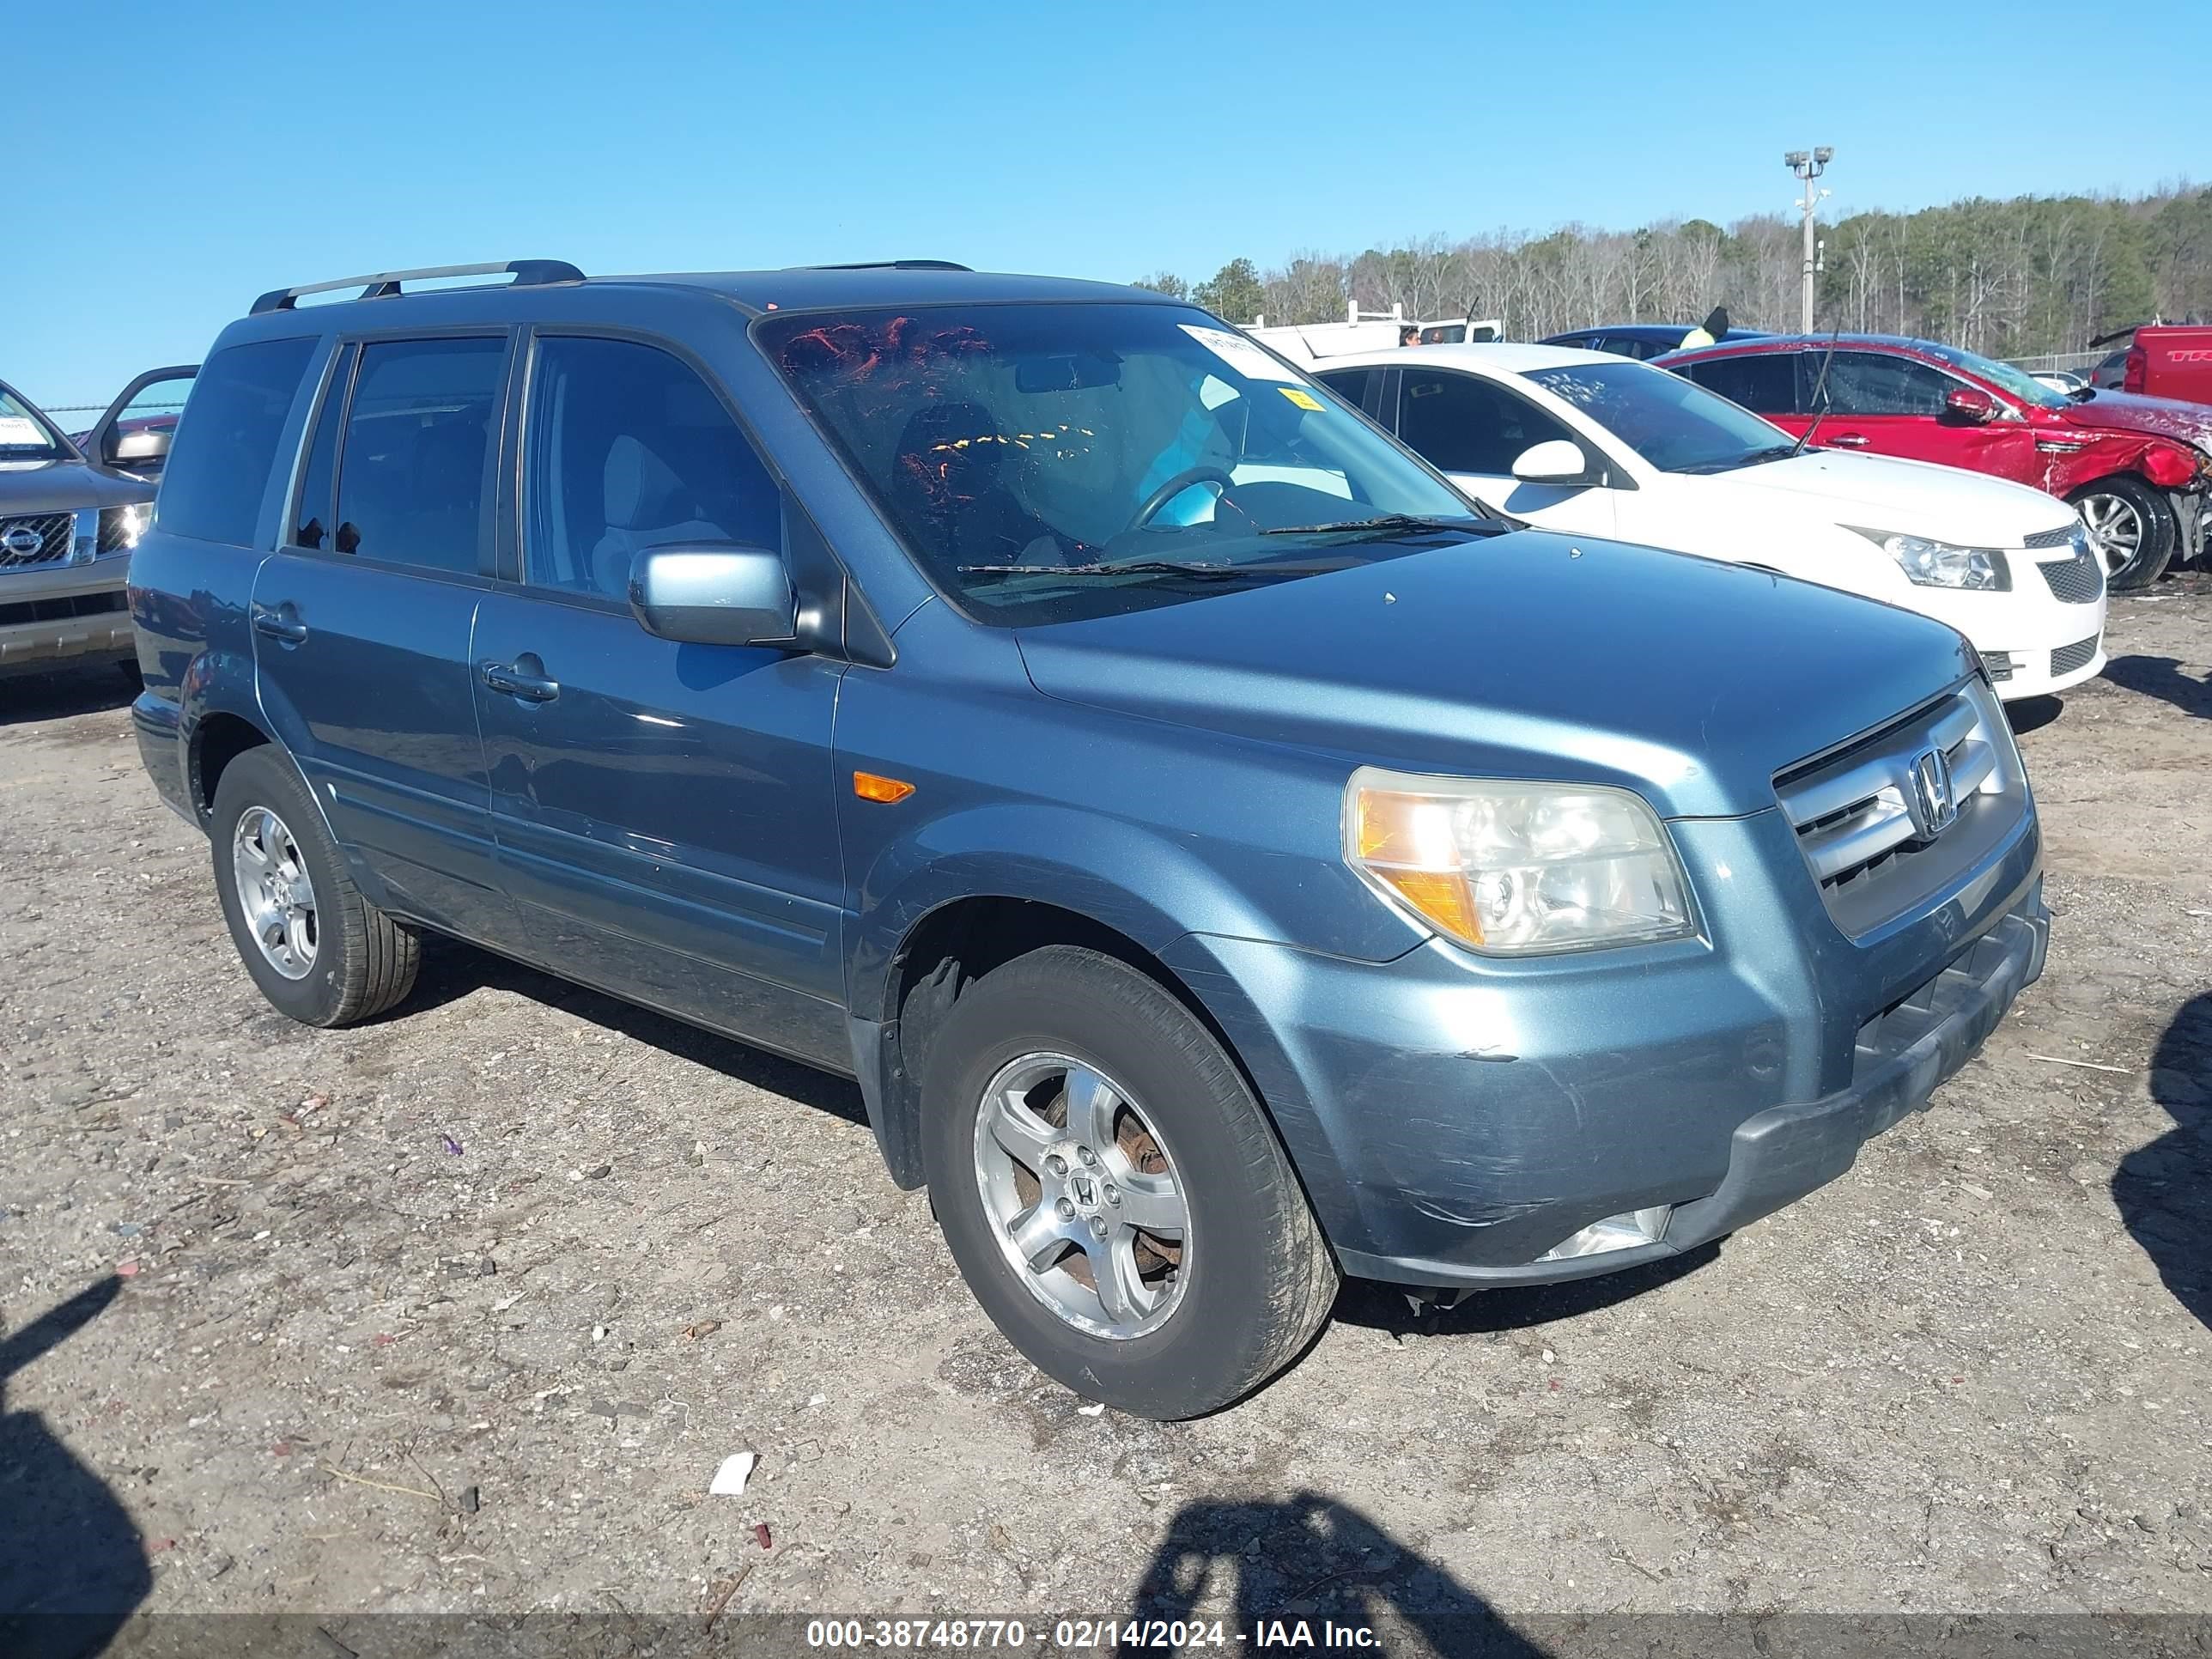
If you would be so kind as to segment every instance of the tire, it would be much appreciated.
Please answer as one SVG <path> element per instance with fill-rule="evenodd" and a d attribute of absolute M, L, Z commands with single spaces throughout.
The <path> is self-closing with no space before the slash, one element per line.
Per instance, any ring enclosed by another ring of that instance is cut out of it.
<path fill-rule="evenodd" d="M 2085 486 L 2068 499 L 2090 526 L 2092 538 L 2106 566 L 2107 588 L 2113 592 L 2130 592 L 2149 587 L 2165 572 L 2177 549 L 2180 530 L 2179 520 L 2166 493 L 2132 474 L 2114 474 Z M 2133 536 L 2131 547 L 2123 540 L 2113 551 L 2104 544 L 2106 525 L 2119 537 Z"/>
<path fill-rule="evenodd" d="M 946 1243 L 983 1310 L 1031 1363 L 1079 1394 L 1139 1416 L 1164 1420 L 1199 1416 L 1236 1401 L 1294 1360 L 1327 1320 L 1340 1275 L 1270 1123 L 1234 1062 L 1200 1021 L 1169 992 L 1130 966 L 1088 949 L 1055 945 L 1014 959 L 969 985 L 948 1012 L 924 1062 L 922 1147 L 929 1190 Z M 1128 1275 L 1118 1330 L 1094 1261 L 1119 1261 Z M 1170 1216 L 1179 1197 L 1185 1222 L 1179 1237 L 1135 1229 L 1133 1216 Z M 1060 1257 L 1039 1269 L 1018 1263 L 1017 1228 Z M 1026 1146 L 1027 1170 L 1000 1139 L 1003 1124 Z M 1027 1103 L 1024 1112 L 986 1115 L 986 1106 L 1008 1097 Z M 1045 1186 L 1053 1158 L 1092 1151 L 1091 1158 L 1062 1158 L 1065 1173 Z M 1076 1100 L 1109 1103 L 1066 1122 Z M 1103 1244 L 1092 1234 L 1115 1216 Z M 1094 1095 L 1090 1073 L 1111 1086 Z M 1073 1212 L 1047 1200 L 1056 1189 Z"/>
<path fill-rule="evenodd" d="M 266 744 L 240 753 L 222 770 L 215 795 L 211 829 L 214 871 L 222 912 L 242 962 L 270 1004 L 291 1018 L 317 1027 L 342 1026 L 374 1017 L 401 1001 L 413 987 L 421 958 L 419 936 L 368 903 L 354 885 L 312 796 L 281 751 Z M 257 921 L 280 942 L 267 948 L 257 936 Z M 270 873 L 273 889 L 252 882 L 257 868 Z"/>

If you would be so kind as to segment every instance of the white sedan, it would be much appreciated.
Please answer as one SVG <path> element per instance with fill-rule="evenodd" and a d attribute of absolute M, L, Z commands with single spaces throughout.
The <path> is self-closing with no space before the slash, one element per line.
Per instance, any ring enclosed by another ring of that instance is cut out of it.
<path fill-rule="evenodd" d="M 1923 612 L 1957 628 L 1977 647 L 2001 697 L 2011 700 L 2060 691 L 2102 672 L 2106 594 L 2102 571 L 2079 519 L 2064 505 L 2037 489 L 1934 464 L 1806 447 L 1765 420 L 1680 377 L 1613 355 L 1535 344 L 1420 346 L 1325 360 L 1312 372 L 1485 504 L 1544 529 L 1634 542 L 1773 570 Z"/>

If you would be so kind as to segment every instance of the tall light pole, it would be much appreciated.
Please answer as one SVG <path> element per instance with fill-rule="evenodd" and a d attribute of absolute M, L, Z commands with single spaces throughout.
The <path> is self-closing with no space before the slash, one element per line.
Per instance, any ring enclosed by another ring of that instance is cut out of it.
<path fill-rule="evenodd" d="M 1815 191 L 1814 183 L 1833 155 L 1833 147 L 1822 147 L 1785 153 L 1785 163 L 1804 184 L 1804 196 L 1795 204 L 1802 210 L 1803 242 L 1801 331 L 1809 333 L 1814 328 L 1816 269 L 1815 213 L 1818 201 L 1830 193 L 1826 190 Z"/>

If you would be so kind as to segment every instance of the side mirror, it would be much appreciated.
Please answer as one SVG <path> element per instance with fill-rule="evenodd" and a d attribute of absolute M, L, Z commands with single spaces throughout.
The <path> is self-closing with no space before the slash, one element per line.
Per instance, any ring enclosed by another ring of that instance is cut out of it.
<path fill-rule="evenodd" d="M 730 543 L 673 544 L 641 550 L 634 556 L 629 588 L 629 606 L 641 626 L 657 636 L 680 642 L 747 646 L 792 646 L 796 635 L 796 595 L 781 557 L 767 549 Z"/>
<path fill-rule="evenodd" d="M 1524 451 L 1512 465 L 1512 477 L 1523 483 L 1559 485 L 1587 484 L 1594 482 L 1582 449 L 1573 442 L 1564 439 L 1542 441 Z"/>
<path fill-rule="evenodd" d="M 1984 423 L 1996 417 L 1997 406 L 1993 398 L 1986 392 L 1976 388 L 1960 386 L 1949 389 L 1944 396 L 1944 418 L 1958 423 L 1974 424 Z"/>
<path fill-rule="evenodd" d="M 100 458 L 104 465 L 122 470 L 145 472 L 158 471 L 170 450 L 174 429 L 173 422 L 155 426 L 111 428 L 104 441 Z"/>

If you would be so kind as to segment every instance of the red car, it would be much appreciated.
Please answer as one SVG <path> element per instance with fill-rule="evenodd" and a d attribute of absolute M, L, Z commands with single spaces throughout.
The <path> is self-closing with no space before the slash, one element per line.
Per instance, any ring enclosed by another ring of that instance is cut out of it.
<path fill-rule="evenodd" d="M 1655 361 L 1799 434 L 1818 421 L 1817 444 L 1956 465 L 2041 488 L 2075 506 L 2087 526 L 2115 591 L 2146 586 L 2178 558 L 2185 562 L 2203 550 L 2205 492 L 2212 487 L 2212 407 L 2088 388 L 2062 393 L 2008 365 L 1929 341 L 1885 336 L 1776 336 L 1667 355 Z"/>

